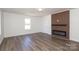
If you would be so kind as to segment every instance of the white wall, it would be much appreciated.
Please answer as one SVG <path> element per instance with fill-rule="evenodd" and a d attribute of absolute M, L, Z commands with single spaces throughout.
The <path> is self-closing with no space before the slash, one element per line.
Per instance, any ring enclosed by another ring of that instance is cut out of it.
<path fill-rule="evenodd" d="M 4 28 L 3 23 L 3 15 L 2 17 L 3 14 L 1 10 L 0 13 L 0 45 L 2 43 L 4 35 L 2 34 L 4 33 L 3 30 L 4 32 L 3 26 Z"/>
<path fill-rule="evenodd" d="M 8 37 L 13 36 L 26 34 L 31 33 L 42 32 L 46 33 L 51 34 L 51 15 L 40 17 L 42 16 L 38 17 L 34 17 L 32 16 L 30 17 L 31 19 L 31 30 L 28 31 L 24 29 L 26 28 L 24 28 L 25 24 L 24 19 L 28 17 L 29 16 L 26 16 L 18 14 L 5 12 L 3 13 L 4 23 L 4 37 Z"/>
<path fill-rule="evenodd" d="M 30 17 L 31 19 L 31 30 L 27 31 L 28 30 L 25 30 L 24 26 L 25 28 L 25 24 L 24 19 L 28 17 L 28 16 L 21 15 L 13 13 L 4 12 L 3 16 L 4 14 L 4 37 L 8 37 L 12 36 L 21 35 L 25 34 L 32 33 L 40 32 L 41 28 L 41 17 Z"/>
<path fill-rule="evenodd" d="M 0 12 L 0 36 L 1 34 L 1 10 Z"/>
<path fill-rule="evenodd" d="M 1 10 L 0 12 L 0 45 L 2 41 L 1 32 Z"/>
<path fill-rule="evenodd" d="M 70 39 L 76 41 L 78 41 L 79 43 L 79 9 L 73 9 L 71 10 L 70 11 Z"/>
<path fill-rule="evenodd" d="M 2 41 L 4 38 L 4 18 L 2 10 L 1 12 L 1 35 Z"/>
<path fill-rule="evenodd" d="M 51 15 L 47 15 L 46 17 L 45 15 L 42 19 L 42 32 L 49 34 L 51 34 Z"/>

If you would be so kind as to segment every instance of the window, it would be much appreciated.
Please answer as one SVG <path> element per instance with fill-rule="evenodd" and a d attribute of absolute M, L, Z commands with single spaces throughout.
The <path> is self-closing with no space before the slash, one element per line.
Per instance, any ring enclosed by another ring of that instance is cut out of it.
<path fill-rule="evenodd" d="M 30 30 L 31 28 L 31 19 L 29 18 L 25 18 L 25 30 Z"/>

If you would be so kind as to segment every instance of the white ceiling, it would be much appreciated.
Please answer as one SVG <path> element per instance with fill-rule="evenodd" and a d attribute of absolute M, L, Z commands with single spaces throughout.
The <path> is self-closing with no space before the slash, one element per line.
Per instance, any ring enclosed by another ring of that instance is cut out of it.
<path fill-rule="evenodd" d="M 56 13 L 64 11 L 71 9 L 69 8 L 43 8 L 43 11 L 38 11 L 37 8 L 1 8 L 2 11 L 8 12 L 21 14 L 29 16 L 43 16 Z"/>

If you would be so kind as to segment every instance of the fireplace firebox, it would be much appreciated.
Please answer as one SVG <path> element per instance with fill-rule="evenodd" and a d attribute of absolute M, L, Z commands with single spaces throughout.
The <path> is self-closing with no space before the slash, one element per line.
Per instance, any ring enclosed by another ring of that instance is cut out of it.
<path fill-rule="evenodd" d="M 55 35 L 63 36 L 66 37 L 66 32 L 64 31 L 58 30 L 54 30 L 51 32 Z"/>

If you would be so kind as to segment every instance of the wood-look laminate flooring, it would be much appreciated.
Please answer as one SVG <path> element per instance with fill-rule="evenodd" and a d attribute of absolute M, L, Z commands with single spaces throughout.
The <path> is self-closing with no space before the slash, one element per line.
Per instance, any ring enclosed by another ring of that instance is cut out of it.
<path fill-rule="evenodd" d="M 36 34 L 31 34 L 25 35 L 17 36 L 6 38 L 5 38 L 0 46 L 0 51 L 79 51 L 79 43 L 77 42 L 72 41 L 63 39 L 60 39 L 56 38 L 44 33 L 34 33 Z"/>

